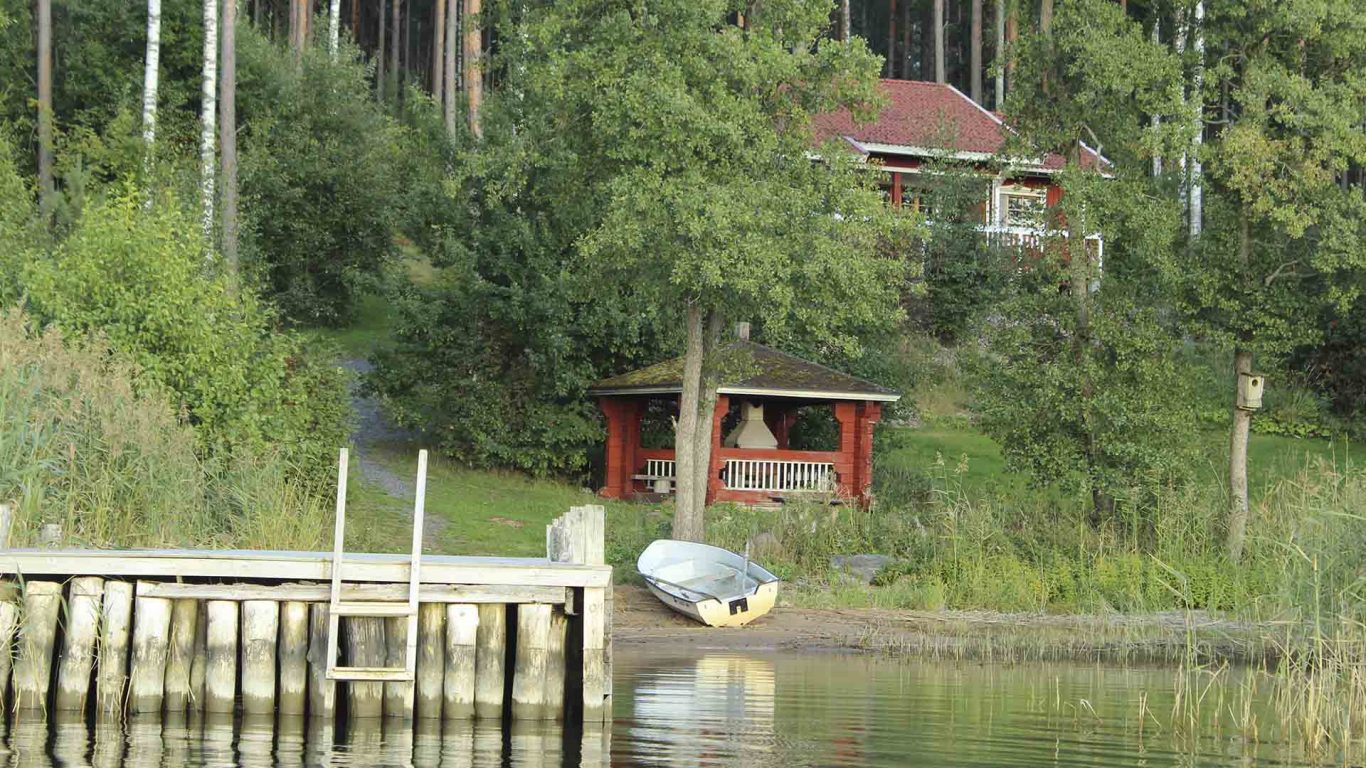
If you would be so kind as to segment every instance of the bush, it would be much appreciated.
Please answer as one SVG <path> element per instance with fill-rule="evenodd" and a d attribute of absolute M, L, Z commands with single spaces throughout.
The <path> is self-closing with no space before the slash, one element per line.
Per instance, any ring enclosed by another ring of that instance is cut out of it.
<path fill-rule="evenodd" d="M 73 334 L 100 333 L 149 378 L 164 387 L 194 426 L 203 454 L 231 453 L 243 447 L 256 454 L 270 446 L 283 446 L 290 459 L 306 467 L 330 461 L 334 451 L 345 442 L 348 430 L 343 372 L 305 350 L 297 337 L 275 332 L 271 313 L 248 291 L 235 291 L 224 277 L 210 275 L 198 222 L 171 199 L 162 199 L 147 207 L 141 194 L 129 189 L 90 206 L 74 231 L 47 256 L 30 257 L 20 276 L 33 316 Z"/>
<path fill-rule="evenodd" d="M 327 500 L 286 479 L 285 462 L 277 451 L 239 452 L 202 461 L 197 455 L 195 430 L 180 419 L 169 392 L 99 338 L 86 342 L 66 342 L 55 328 L 40 332 L 20 310 L 0 311 L 0 499 L 15 504 L 14 543 L 31 545 L 43 523 L 60 523 L 67 540 L 89 546 L 240 546 L 317 548 L 328 521 Z"/>

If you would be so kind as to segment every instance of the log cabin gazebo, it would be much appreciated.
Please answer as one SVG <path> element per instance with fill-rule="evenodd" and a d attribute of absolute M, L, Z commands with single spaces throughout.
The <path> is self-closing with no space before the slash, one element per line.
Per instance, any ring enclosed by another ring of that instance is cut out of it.
<path fill-rule="evenodd" d="M 746 357 L 743 374 L 722 382 L 712 420 L 712 448 L 705 502 L 730 501 L 749 503 L 779 502 L 804 494 L 829 494 L 866 503 L 872 479 L 873 429 L 884 403 L 898 401 L 900 394 L 882 386 L 750 341 L 743 327 L 730 349 Z M 600 495 L 611 499 L 670 493 L 676 476 L 671 428 L 653 429 L 658 447 L 646 447 L 642 427 L 649 415 L 676 418 L 684 360 L 680 357 L 596 382 L 588 392 L 596 397 L 607 422 L 604 482 Z M 799 450 L 790 448 L 790 440 L 799 412 L 828 408 L 838 432 L 829 450 Z"/>

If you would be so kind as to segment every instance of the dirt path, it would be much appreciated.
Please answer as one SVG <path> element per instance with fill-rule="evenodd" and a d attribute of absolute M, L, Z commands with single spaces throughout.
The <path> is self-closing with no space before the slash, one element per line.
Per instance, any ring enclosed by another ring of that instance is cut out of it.
<path fill-rule="evenodd" d="M 409 516 L 414 498 L 414 475 L 402 475 L 392 470 L 378 458 L 385 446 L 414 444 L 414 433 L 396 426 L 385 414 L 378 399 L 362 393 L 360 379 L 374 368 L 369 361 L 361 358 L 348 358 L 341 361 L 342 366 L 353 373 L 350 389 L 351 402 L 357 416 L 356 427 L 351 436 L 360 476 L 363 481 L 380 489 L 388 496 L 405 503 Z M 440 516 L 430 515 L 425 517 L 424 542 L 429 549 L 438 545 L 446 523 Z"/>
<path fill-rule="evenodd" d="M 1133 616 L 1107 615 L 1004 614 L 981 611 L 917 611 L 861 608 L 831 609 L 776 607 L 770 614 L 743 628 L 707 628 L 669 610 L 641 586 L 619 585 L 614 588 L 613 641 L 623 646 L 648 645 L 653 648 L 709 650 L 838 650 L 912 654 L 936 658 L 997 660 L 1002 661 L 1100 659 L 1131 661 L 1170 661 L 1181 658 L 1191 647 L 1201 659 L 1255 660 L 1275 654 L 1276 628 L 1233 621 L 1200 613 L 1166 612 Z"/>

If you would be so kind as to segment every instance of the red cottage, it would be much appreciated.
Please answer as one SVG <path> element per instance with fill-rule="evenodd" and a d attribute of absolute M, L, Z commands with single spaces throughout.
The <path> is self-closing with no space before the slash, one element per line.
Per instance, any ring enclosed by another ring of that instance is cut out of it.
<path fill-rule="evenodd" d="M 1039 157 L 1007 157 L 1007 144 L 1014 131 L 996 114 L 981 107 L 951 85 L 929 82 L 883 79 L 878 85 L 888 104 L 872 122 L 856 123 L 847 110 L 814 117 L 816 137 L 821 143 L 833 138 L 845 141 L 884 175 L 883 187 L 891 206 L 913 208 L 933 219 L 935 208 L 928 185 L 923 183 L 928 163 L 946 160 L 969 164 L 992 178 L 990 194 L 980 206 L 980 231 L 1007 245 L 1036 248 L 1044 236 L 1066 236 L 1065 232 L 1046 231 L 1046 210 L 1061 199 L 1062 191 L 1054 177 L 1065 165 L 1065 158 L 1053 152 Z M 1083 143 L 1082 167 L 1103 172 L 1110 162 Z M 1098 234 L 1086 238 L 1094 258 L 1101 258 L 1103 245 Z"/>
<path fill-rule="evenodd" d="M 872 479 L 873 428 L 880 416 L 883 403 L 898 401 L 900 395 L 892 390 L 751 341 L 743 328 L 730 349 L 742 374 L 728 378 L 720 388 L 712 422 L 712 455 L 708 473 L 707 502 L 771 503 L 805 493 L 829 493 L 866 502 Z M 677 416 L 683 361 L 680 357 L 597 382 L 589 389 L 606 417 L 608 433 L 605 457 L 605 483 L 600 493 L 607 498 L 629 498 L 646 493 L 670 494 L 675 480 L 672 420 Z M 827 410 L 838 430 L 827 450 L 793 450 L 788 444 L 800 410 Z"/>

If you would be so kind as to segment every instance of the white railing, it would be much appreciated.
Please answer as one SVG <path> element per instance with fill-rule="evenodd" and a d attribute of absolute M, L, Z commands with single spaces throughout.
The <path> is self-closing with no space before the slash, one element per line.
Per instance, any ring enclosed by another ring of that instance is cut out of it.
<path fill-rule="evenodd" d="M 675 460 L 667 459 L 647 459 L 645 470 L 644 474 L 648 477 L 674 479 L 676 478 L 676 464 Z"/>
<path fill-rule="evenodd" d="M 994 245 L 1036 250 L 1042 248 L 1045 239 L 1052 237 L 1068 238 L 1068 233 L 1064 230 L 1053 231 L 1033 227 L 994 225 L 982 225 L 977 227 Z M 1103 237 L 1098 233 L 1086 236 L 1088 248 L 1096 259 L 1103 259 Z"/>
<path fill-rule="evenodd" d="M 728 458 L 725 462 L 725 487 L 730 490 L 773 492 L 829 491 L 834 489 L 835 483 L 834 463 L 823 462 Z"/>

